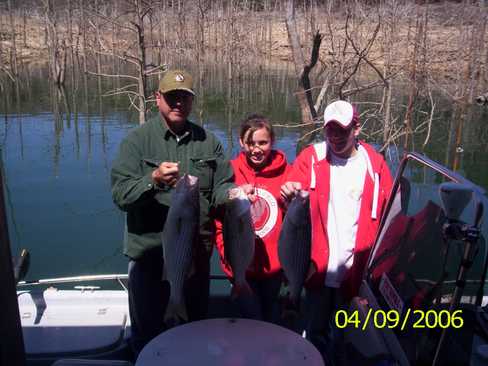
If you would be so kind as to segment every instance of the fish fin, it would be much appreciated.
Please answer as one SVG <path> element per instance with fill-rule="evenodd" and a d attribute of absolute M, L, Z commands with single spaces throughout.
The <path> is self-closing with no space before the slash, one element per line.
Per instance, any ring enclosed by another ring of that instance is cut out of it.
<path fill-rule="evenodd" d="M 281 315 L 281 324 L 285 327 L 291 330 L 295 331 L 299 329 L 299 314 L 297 311 L 291 310 L 284 310 Z"/>
<path fill-rule="evenodd" d="M 186 307 L 184 303 L 179 304 L 175 303 L 170 300 L 167 307 L 165 315 L 165 322 L 168 328 L 174 327 L 182 324 L 188 322 L 188 316 Z"/>
<path fill-rule="evenodd" d="M 178 234 L 181 233 L 182 225 L 182 220 L 183 219 L 179 218 L 176 223 L 177 231 Z"/>
<path fill-rule="evenodd" d="M 167 281 L 168 279 L 166 267 L 167 266 L 163 265 L 162 277 L 161 280 L 163 281 Z"/>
<path fill-rule="evenodd" d="M 288 310 L 292 311 L 299 312 L 300 304 L 300 297 L 297 298 L 292 296 L 293 295 L 289 292 L 288 292 L 284 299 L 283 304 L 282 302 L 283 308 L 284 310 L 288 311 Z"/>
<path fill-rule="evenodd" d="M 292 300 L 289 292 L 282 303 L 281 316 L 282 323 L 285 327 L 289 329 L 294 330 L 298 329 L 299 311 L 299 304 Z"/>
<path fill-rule="evenodd" d="M 196 262 L 192 261 L 187 273 L 186 277 L 188 278 L 193 276 L 196 272 L 196 268 L 195 263 Z"/>
<path fill-rule="evenodd" d="M 231 294 L 231 299 L 234 300 L 238 297 L 242 296 L 246 297 L 253 296 L 254 292 L 250 286 L 247 281 L 242 281 L 244 282 L 240 284 L 234 283 L 232 287 Z"/>
<path fill-rule="evenodd" d="M 244 227 L 243 220 L 239 220 L 238 225 L 238 231 L 239 233 L 243 233 L 244 231 Z"/>

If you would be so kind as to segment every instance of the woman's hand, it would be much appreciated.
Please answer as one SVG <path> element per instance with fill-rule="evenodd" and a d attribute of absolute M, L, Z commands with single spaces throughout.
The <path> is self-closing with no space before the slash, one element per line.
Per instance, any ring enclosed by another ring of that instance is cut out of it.
<path fill-rule="evenodd" d="M 281 186 L 280 192 L 281 196 L 285 201 L 289 201 L 290 200 L 295 196 L 298 191 L 302 190 L 302 186 L 300 182 L 287 182 Z"/>

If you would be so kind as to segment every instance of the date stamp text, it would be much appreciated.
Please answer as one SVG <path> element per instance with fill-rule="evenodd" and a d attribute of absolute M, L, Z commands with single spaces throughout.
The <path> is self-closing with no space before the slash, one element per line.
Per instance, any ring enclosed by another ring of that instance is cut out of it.
<path fill-rule="evenodd" d="M 415 310 L 408 308 L 402 316 L 397 310 L 374 310 L 370 308 L 365 317 L 361 317 L 358 310 L 350 312 L 343 310 L 338 310 L 335 315 L 335 325 L 339 328 L 353 327 L 359 329 L 366 330 L 369 325 L 379 329 L 385 328 L 394 329 L 400 328 L 401 332 L 409 328 L 419 329 L 424 328 L 432 329 L 437 328 L 453 328 L 458 329 L 463 327 L 464 323 L 462 316 L 462 310 L 456 310 L 452 312 L 445 310 L 435 311 L 437 310 Z"/>

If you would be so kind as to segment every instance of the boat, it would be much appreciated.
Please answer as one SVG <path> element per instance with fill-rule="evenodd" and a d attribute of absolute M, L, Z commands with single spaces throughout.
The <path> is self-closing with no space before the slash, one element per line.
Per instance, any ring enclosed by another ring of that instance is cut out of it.
<path fill-rule="evenodd" d="M 483 213 L 484 207 L 487 203 L 485 191 L 460 175 L 418 153 L 407 153 L 401 161 L 373 249 L 367 264 L 358 296 L 353 299 L 347 312 L 356 316 L 349 325 L 342 345 L 349 356 L 349 364 L 374 364 L 378 363 L 390 365 L 488 365 L 488 300 L 485 283 L 488 261 L 487 248 L 482 229 L 487 220 Z"/>
<path fill-rule="evenodd" d="M 17 298 L 25 352 L 27 364 L 38 366 L 51 365 L 62 359 L 82 359 L 87 365 L 90 359 L 99 362 L 128 362 L 134 361 L 129 345 L 130 331 L 130 321 L 128 305 L 127 274 L 107 274 L 56 278 L 31 281 L 20 281 L 17 285 Z M 237 316 L 228 302 L 227 296 L 213 296 L 211 300 L 212 317 L 233 317 Z M 213 275 L 211 281 L 227 281 L 226 276 Z"/>
<path fill-rule="evenodd" d="M 27 364 L 40 366 L 51 365 L 57 360 L 69 358 L 124 360 L 129 361 L 131 356 L 128 341 L 130 334 L 130 320 L 128 308 L 128 300 L 126 284 L 127 275 L 95 275 L 48 279 L 28 282 L 22 281 L 17 286 L 17 296 Z M 117 285 L 118 289 L 108 289 L 107 280 Z M 96 283 L 105 283 L 104 287 Z M 72 288 L 67 288 L 68 283 Z"/>
<path fill-rule="evenodd" d="M 484 190 L 456 173 L 418 153 L 406 153 L 400 165 L 375 244 L 367 264 L 359 293 L 335 320 L 342 333 L 334 339 L 334 347 L 325 357 L 327 365 L 488 365 L 488 296 L 484 287 L 488 263 L 487 249 L 482 232 L 483 210 L 486 199 Z M 69 366 L 82 365 L 128 366 L 134 364 L 128 344 L 130 333 L 130 320 L 127 302 L 127 274 L 80 276 L 15 282 L 12 266 L 2 198 L 0 202 L 0 275 L 4 282 L 0 295 L 2 326 L 0 355 L 3 365 Z M 209 317 L 214 318 L 236 317 L 226 295 L 211 293 Z M 456 327 L 453 313 L 461 309 L 463 326 Z M 213 276 L 211 282 L 226 281 L 224 276 Z M 417 318 L 406 314 L 416 312 Z"/>

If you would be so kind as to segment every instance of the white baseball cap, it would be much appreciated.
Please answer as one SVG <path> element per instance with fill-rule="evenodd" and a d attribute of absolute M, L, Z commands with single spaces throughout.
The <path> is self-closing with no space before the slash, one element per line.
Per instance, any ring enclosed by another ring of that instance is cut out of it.
<path fill-rule="evenodd" d="M 354 107 L 348 102 L 341 100 L 339 100 L 332 103 L 327 106 L 324 112 L 324 127 L 330 122 L 334 122 L 338 123 L 341 127 L 345 128 L 349 128 L 352 123 L 358 123 L 359 119 L 358 115 Z"/>

